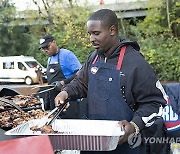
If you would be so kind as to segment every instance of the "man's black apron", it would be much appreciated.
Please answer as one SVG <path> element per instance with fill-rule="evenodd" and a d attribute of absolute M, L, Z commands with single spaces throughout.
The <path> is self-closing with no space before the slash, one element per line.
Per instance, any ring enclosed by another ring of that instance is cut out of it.
<path fill-rule="evenodd" d="M 99 61 L 97 56 L 96 56 L 90 68 L 89 74 L 88 95 L 88 117 L 89 119 L 102 120 L 115 120 L 119 121 L 124 120 L 131 121 L 133 117 L 133 112 L 124 100 L 121 90 L 121 88 L 125 88 L 121 86 L 120 81 L 122 73 L 120 71 L 121 66 L 124 54 L 122 54 L 126 49 L 125 45 L 122 49 L 121 52 L 117 66 L 108 63 L 100 62 L 100 58 Z M 104 153 L 123 154 L 138 154 L 139 149 L 138 148 L 130 149 L 128 143 L 121 144 L 123 145 L 118 146 L 116 150 L 105 152 L 92 152 L 95 153 Z M 83 153 L 93 153 L 91 152 L 80 152 Z"/>
<path fill-rule="evenodd" d="M 66 79 L 64 75 L 60 66 L 59 52 L 58 54 L 58 58 L 57 63 L 53 64 L 50 64 L 51 59 L 50 59 L 47 69 L 47 78 L 48 84 L 51 84 L 56 81 L 60 81 Z M 78 108 L 79 104 L 75 101 L 74 102 L 70 102 L 70 106 L 65 113 L 62 113 L 61 118 L 78 118 Z M 49 108 L 51 110 L 55 108 L 55 105 L 54 100 L 57 95 L 60 91 L 54 90 L 47 92 L 47 98 L 46 100 L 50 102 L 46 102 L 46 107 L 44 108 L 48 109 Z"/>

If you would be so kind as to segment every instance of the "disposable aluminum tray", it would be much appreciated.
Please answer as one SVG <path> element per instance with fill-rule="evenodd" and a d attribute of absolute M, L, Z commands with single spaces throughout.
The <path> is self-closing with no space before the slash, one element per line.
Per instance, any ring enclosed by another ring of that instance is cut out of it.
<path fill-rule="evenodd" d="M 5 133 L 7 135 L 26 136 L 39 135 L 49 135 L 52 145 L 54 150 L 58 149 L 63 150 L 75 150 L 96 151 L 109 151 L 114 150 L 117 146 L 119 139 L 120 136 L 124 134 L 124 132 L 118 124 L 118 121 L 98 120 L 72 120 L 58 119 L 53 122 L 52 125 L 53 130 L 60 132 L 60 134 L 43 134 L 39 131 L 33 132 L 30 128 L 39 124 L 40 120 L 38 119 L 36 120 L 32 120 L 18 126 L 17 127 L 10 130 Z"/>

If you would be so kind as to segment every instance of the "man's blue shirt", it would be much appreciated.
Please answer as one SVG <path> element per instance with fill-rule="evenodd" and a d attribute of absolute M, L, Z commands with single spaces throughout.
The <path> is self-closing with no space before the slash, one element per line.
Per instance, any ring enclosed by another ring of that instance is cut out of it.
<path fill-rule="evenodd" d="M 61 48 L 59 52 L 55 55 L 48 58 L 48 62 L 47 65 L 51 64 L 55 64 L 60 63 L 60 66 L 64 75 L 66 78 L 70 78 L 75 72 L 81 68 L 81 65 L 79 61 L 73 52 L 63 48 Z M 58 55 L 59 57 L 59 63 L 58 60 Z"/>

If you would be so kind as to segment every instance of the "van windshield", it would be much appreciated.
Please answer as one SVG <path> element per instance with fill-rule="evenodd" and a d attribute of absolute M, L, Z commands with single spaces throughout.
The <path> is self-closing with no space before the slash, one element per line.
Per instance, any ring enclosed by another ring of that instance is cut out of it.
<path fill-rule="evenodd" d="M 36 68 L 37 65 L 40 65 L 35 61 L 26 61 L 25 63 L 31 68 Z"/>

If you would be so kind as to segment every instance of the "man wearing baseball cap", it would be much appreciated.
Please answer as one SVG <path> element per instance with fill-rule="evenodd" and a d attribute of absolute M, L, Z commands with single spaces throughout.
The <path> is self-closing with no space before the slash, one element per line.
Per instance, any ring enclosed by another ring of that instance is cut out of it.
<path fill-rule="evenodd" d="M 79 61 L 73 52 L 67 49 L 63 48 L 59 48 L 53 36 L 52 36 L 48 34 L 44 36 L 40 39 L 40 43 L 39 50 L 43 50 L 49 57 L 47 61 L 47 78 L 48 84 L 53 84 L 57 87 L 53 90 L 49 91 L 46 93 L 45 104 L 45 109 L 49 109 L 51 110 L 56 107 L 55 106 L 54 100 L 56 96 L 61 90 L 62 87 L 67 84 L 74 78 L 76 73 L 81 67 L 81 65 Z M 78 118 L 79 113 L 79 105 L 78 103 L 70 102 L 70 106 L 61 118 Z"/>
<path fill-rule="evenodd" d="M 51 42 L 55 39 L 50 35 L 47 35 L 43 36 L 40 40 L 40 44 L 39 49 L 42 49 L 48 46 L 49 42 Z"/>

